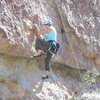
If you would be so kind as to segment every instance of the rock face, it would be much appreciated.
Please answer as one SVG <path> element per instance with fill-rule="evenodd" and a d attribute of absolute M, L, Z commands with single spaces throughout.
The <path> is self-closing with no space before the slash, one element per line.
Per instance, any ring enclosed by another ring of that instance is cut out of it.
<path fill-rule="evenodd" d="M 59 98 L 63 100 L 67 100 L 66 99 L 71 97 L 72 93 L 72 90 L 69 89 L 72 88 L 76 88 L 73 91 L 77 91 L 78 92 L 80 88 L 81 90 L 82 84 L 82 83 L 75 80 L 78 78 L 70 78 L 70 75 L 67 75 L 67 77 L 65 77 L 67 73 L 62 68 L 57 65 L 52 65 L 53 71 L 51 68 L 51 70 L 52 76 L 47 80 L 42 81 L 41 76 L 44 72 L 44 67 L 40 65 L 43 65 L 43 61 L 39 62 L 37 60 L 29 59 L 21 59 L 13 57 L 12 57 L 5 55 L 0 55 L 0 99 L 3 100 L 33 100 L 31 99 L 38 100 L 58 100 Z M 71 70 L 68 67 L 67 69 L 70 74 L 70 70 L 73 74 L 74 70 Z M 53 67 L 55 66 L 59 67 L 61 69 L 56 68 L 58 69 L 56 71 Z M 74 84 L 75 81 L 78 85 L 78 87 L 77 88 Z M 61 70 L 60 73 L 57 71 Z M 54 70 L 57 72 L 56 74 L 54 71 Z M 62 79 L 61 81 L 61 77 L 63 77 Z M 75 73 L 74 75 L 71 76 L 75 76 Z M 67 81 L 68 80 L 70 81 Z"/>
<path fill-rule="evenodd" d="M 28 70 L 30 73 L 31 69 L 31 67 L 29 71 L 29 69 L 25 69 L 25 77 L 24 76 L 24 74 L 20 74 L 20 71 L 24 70 L 19 68 L 21 67 L 25 67 L 28 61 L 27 62 L 27 58 L 33 66 L 37 66 L 39 65 L 35 65 L 35 62 L 31 63 L 33 62 L 28 58 L 33 55 L 34 49 L 34 40 L 36 36 L 36 32 L 29 30 L 31 29 L 33 24 L 37 24 L 42 31 L 43 27 L 43 22 L 48 19 L 52 20 L 54 26 L 57 30 L 58 36 L 58 42 L 60 43 L 61 47 L 58 53 L 58 56 L 55 56 L 52 61 L 54 63 L 58 63 L 61 65 L 65 65 L 73 68 L 84 69 L 89 70 L 93 72 L 100 72 L 100 33 L 99 35 L 100 29 L 100 0 L 1 0 L 0 3 L 0 58 L 0 75 L 1 79 L 3 77 L 0 82 L 5 84 L 0 85 L 1 90 L 5 90 L 7 92 L 4 92 L 0 91 L 0 98 L 6 99 L 4 98 L 11 95 L 11 98 L 7 98 L 7 100 L 29 100 L 28 95 L 30 99 L 35 98 L 37 99 L 35 100 L 42 99 L 37 97 L 40 95 L 39 97 L 46 97 L 46 95 L 43 95 L 44 91 L 42 93 L 37 90 L 39 94 L 37 94 L 37 96 L 32 93 L 32 90 L 28 89 L 31 87 L 26 88 L 21 86 L 25 85 L 23 82 L 30 80 L 29 84 L 32 82 L 29 76 L 32 78 L 34 76 L 34 79 L 36 79 L 35 74 L 33 71 L 27 77 Z M 27 80 L 22 80 L 22 81 L 18 78 L 22 76 L 22 78 L 23 78 L 28 77 Z M 64 100 L 69 96 L 67 95 L 60 95 L 65 97 L 65 99 Z M 38 71 L 36 75 L 39 75 L 41 74 Z M 58 70 L 58 73 L 62 74 L 60 70 Z M 49 92 L 54 89 L 49 88 Z M 54 96 L 49 100 L 53 100 Z M 14 57 L 10 59 L 9 56 L 12 57 L 10 56 Z M 13 59 L 17 57 L 17 58 L 19 60 Z M 52 95 L 55 90 L 51 92 Z M 28 86 L 32 86 L 32 84 L 30 85 L 27 84 Z M 35 82 L 39 82 L 37 79 Z M 52 86 L 52 83 L 48 85 Z M 71 90 L 74 87 L 70 87 Z M 72 79 L 73 83 L 75 80 Z M 58 86 L 57 88 L 62 88 Z M 66 88 L 65 90 L 64 94 L 65 92 L 66 94 Z M 32 75 L 31 77 L 32 73 L 34 74 L 33 76 Z M 3 74 L 7 74 L 6 76 Z M 9 83 L 11 83 L 11 87 L 10 85 Z M 81 87 L 80 90 L 76 90 L 81 91 Z M 62 73 L 64 74 L 63 75 L 67 73 Z M 31 66 L 30 63 L 29 66 Z M 16 73 L 15 75 L 13 74 Z M 44 84 L 43 82 L 42 85 Z M 16 88 L 11 88 L 14 87 Z M 62 89 L 63 90 L 64 86 Z"/>
<path fill-rule="evenodd" d="M 88 0 L 83 1 L 77 0 L 78 1 L 72 0 L 52 0 L 48 1 L 44 0 L 45 1 L 37 0 L 39 1 L 31 0 L 13 0 L 9 1 L 1 0 L 0 5 L 1 12 L 0 15 L 0 21 L 1 19 L 0 26 L 0 46 L 0 52 L 6 54 L 14 56 L 20 56 L 25 57 L 30 56 L 33 54 L 34 48 L 34 39 L 35 33 L 32 31 L 30 31 L 30 27 L 31 29 L 33 23 L 38 24 L 41 29 L 44 27 L 42 27 L 42 23 L 47 19 L 51 19 L 53 22 L 53 24 L 57 30 L 58 36 L 58 41 L 60 42 L 61 46 L 58 57 L 56 57 L 55 62 L 57 62 L 73 67 L 77 67 L 77 63 L 80 68 L 87 69 L 92 69 L 97 67 L 94 59 L 98 58 L 100 55 L 99 51 L 100 49 L 100 37 L 99 30 L 100 32 L 99 25 L 100 25 L 99 10 L 98 10 L 100 6 L 99 7 L 100 2 L 98 1 L 91 1 L 93 0 L 87 1 Z"/>

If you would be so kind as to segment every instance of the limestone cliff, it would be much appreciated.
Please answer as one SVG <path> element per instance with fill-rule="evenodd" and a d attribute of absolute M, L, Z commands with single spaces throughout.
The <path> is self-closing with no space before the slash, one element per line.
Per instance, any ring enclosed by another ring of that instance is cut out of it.
<path fill-rule="evenodd" d="M 0 75 L 5 78 L 0 80 L 5 80 L 1 83 L 6 83 L 8 87 L 4 86 L 5 92 L 7 88 L 11 88 L 10 85 L 5 82 L 6 78 L 5 77 L 10 77 L 16 80 L 25 86 L 24 82 L 26 82 L 29 87 L 33 84 L 30 84 L 32 82 L 29 77 L 30 75 L 31 79 L 36 74 L 33 75 L 32 76 L 32 72 L 34 73 L 34 69 L 31 70 L 31 66 L 39 66 L 34 63 L 31 62 L 36 60 L 29 58 L 33 55 L 34 49 L 34 39 L 36 35 L 36 33 L 35 32 L 30 30 L 30 29 L 34 23 L 38 25 L 41 30 L 43 29 L 43 22 L 48 19 L 51 19 L 53 22 L 53 26 L 57 29 L 58 37 L 58 41 L 61 45 L 61 47 L 58 53 L 58 55 L 53 58 L 53 64 L 56 63 L 61 66 L 67 67 L 70 69 L 69 73 L 74 68 L 79 70 L 83 68 L 82 73 L 84 73 L 84 70 L 88 70 L 96 73 L 96 74 L 100 72 L 100 33 L 99 35 L 100 27 L 100 0 L 1 0 L 0 3 Z M 28 95 L 25 97 L 28 97 L 30 93 L 32 97 L 37 98 L 36 100 L 38 100 L 37 96 L 32 94 L 30 91 L 23 89 L 23 87 L 19 87 L 22 85 L 16 85 L 17 82 L 13 82 L 9 81 L 11 82 L 13 87 L 16 87 L 15 90 L 12 90 L 12 93 L 17 95 L 22 94 L 16 99 L 15 98 L 13 94 L 9 99 L 11 100 L 30 100 L 22 96 L 26 94 Z M 24 70 L 23 75 L 21 73 L 23 69 L 24 68 L 20 69 L 21 67 L 25 67 L 30 61 L 31 65 L 29 63 L 29 69 Z M 21 80 L 22 78 L 19 79 L 18 77 L 23 77 L 24 79 L 26 75 L 28 77 L 27 82 L 29 79 L 29 84 L 23 79 L 23 83 Z M 58 74 L 67 76 L 69 74 L 65 72 L 64 73 L 58 70 Z M 4 93 L 0 90 L 1 95 L 0 96 L 3 97 L 2 95 L 4 94 L 4 98 L 11 94 Z M 78 82 L 80 88 L 75 89 L 75 91 L 80 91 L 81 89 L 82 83 Z M 72 81 L 77 83 L 72 77 L 72 80 L 69 82 L 67 86 L 69 86 L 70 82 Z M 69 90 L 73 91 L 72 87 L 76 88 L 71 86 Z M 67 95 L 61 95 L 59 96 L 64 96 L 65 99 Z M 27 71 L 32 71 L 30 74 L 26 74 L 29 72 Z M 82 72 L 75 72 L 79 73 L 77 76 Z M 64 92 L 62 93 L 66 93 L 66 88 Z M 54 98 L 53 96 L 50 100 L 54 100 L 52 98 Z M 5 76 L 4 73 L 6 73 L 7 75 Z M 13 77 L 14 73 L 15 71 L 15 77 L 14 75 Z M 57 78 L 55 74 L 53 75 Z M 62 91 L 63 89 L 65 87 L 62 87 Z M 41 72 L 40 70 L 36 69 L 37 70 Z M 54 99 L 55 100 L 60 100 L 58 99 Z M 37 74 L 36 75 L 40 75 L 41 74 Z M 3 74 L 2 69 L 4 72 Z M 52 93 L 50 94 L 53 94 L 53 90 Z M 71 77 L 73 76 L 72 74 Z M 68 99 L 68 94 L 67 97 Z"/>
<path fill-rule="evenodd" d="M 53 24 L 57 30 L 58 36 L 58 41 L 59 41 L 61 45 L 61 49 L 59 51 L 59 57 L 57 57 L 56 61 L 72 67 L 76 67 L 76 63 L 77 61 L 79 67 L 81 68 L 85 68 L 92 69 L 100 66 L 100 56 L 99 52 L 100 48 L 100 40 L 99 27 L 100 23 L 99 12 L 99 1 L 94 1 L 90 0 L 90 1 L 86 0 L 82 1 L 82 0 L 35 0 L 10 0 L 12 1 L 6 0 L 1 0 L 0 5 L 0 21 L 1 19 L 0 26 L 0 46 L 0 52 L 6 54 L 14 56 L 26 56 L 24 57 L 30 56 L 34 53 L 31 51 L 35 49 L 33 44 L 34 38 L 34 32 L 30 31 L 30 27 L 31 28 L 33 23 L 34 23 L 38 24 L 40 28 L 42 27 L 42 23 L 47 19 L 51 19 L 53 22 Z"/>

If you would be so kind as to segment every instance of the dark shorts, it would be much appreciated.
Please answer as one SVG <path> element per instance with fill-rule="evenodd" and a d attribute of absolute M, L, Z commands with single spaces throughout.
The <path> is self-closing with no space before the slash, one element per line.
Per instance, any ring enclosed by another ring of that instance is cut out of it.
<path fill-rule="evenodd" d="M 47 51 L 49 47 L 49 45 L 48 41 L 47 41 L 43 39 L 38 38 L 36 39 L 35 48 L 37 50 L 44 50 L 42 51 L 47 52 Z"/>
<path fill-rule="evenodd" d="M 50 71 L 49 68 L 49 64 L 52 57 L 52 53 L 51 53 L 48 51 L 50 44 L 49 42 L 43 39 L 38 38 L 36 39 L 35 48 L 37 50 L 43 50 L 45 53 L 46 54 L 45 59 L 45 69 L 46 71 Z"/>

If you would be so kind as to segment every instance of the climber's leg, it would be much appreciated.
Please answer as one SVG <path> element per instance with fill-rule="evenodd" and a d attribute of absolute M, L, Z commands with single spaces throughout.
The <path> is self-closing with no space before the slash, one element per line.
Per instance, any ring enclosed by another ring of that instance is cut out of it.
<path fill-rule="evenodd" d="M 35 45 L 36 53 L 35 52 L 34 57 L 36 57 L 40 56 L 45 52 L 47 51 L 49 47 L 49 43 L 43 39 L 37 38 L 36 41 Z"/>
<path fill-rule="evenodd" d="M 45 74 L 46 75 L 42 76 L 42 79 L 44 79 L 48 78 L 50 73 L 49 64 L 52 57 L 52 55 L 49 51 L 46 53 L 45 62 Z"/>

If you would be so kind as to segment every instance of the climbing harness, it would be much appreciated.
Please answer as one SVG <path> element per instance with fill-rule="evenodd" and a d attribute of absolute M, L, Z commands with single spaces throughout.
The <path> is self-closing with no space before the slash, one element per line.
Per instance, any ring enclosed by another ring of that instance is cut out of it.
<path fill-rule="evenodd" d="M 61 45 L 57 42 L 53 40 L 49 40 L 48 43 L 49 43 L 49 47 L 47 51 L 48 51 L 52 54 L 57 54 L 58 49 L 59 51 L 60 46 Z"/>

